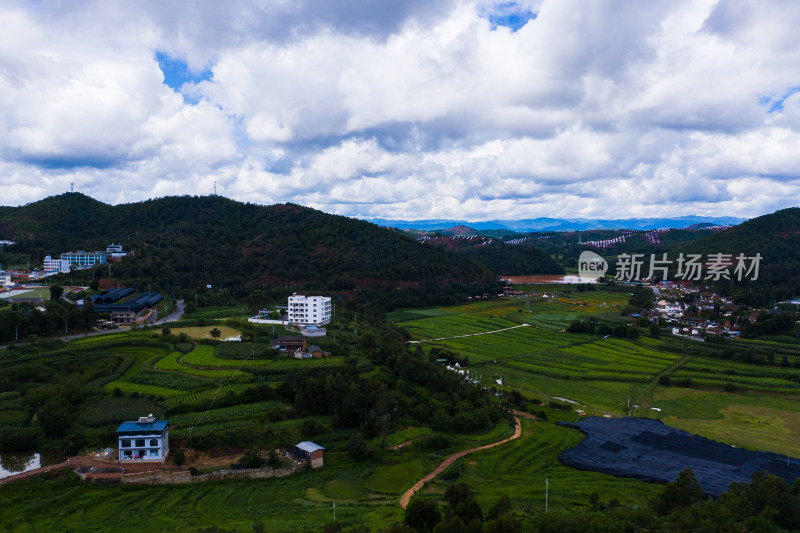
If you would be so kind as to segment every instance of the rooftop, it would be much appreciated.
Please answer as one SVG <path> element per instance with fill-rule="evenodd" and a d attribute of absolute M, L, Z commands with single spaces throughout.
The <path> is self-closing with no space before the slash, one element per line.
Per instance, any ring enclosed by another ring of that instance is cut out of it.
<path fill-rule="evenodd" d="M 150 422 L 126 421 L 121 424 L 116 431 L 117 433 L 124 432 L 143 431 L 160 432 L 167 428 L 169 424 L 169 420 L 154 420 Z"/>
<path fill-rule="evenodd" d="M 320 446 L 317 444 L 310 441 L 304 441 L 296 445 L 296 447 L 308 453 L 311 453 L 318 450 L 324 450 L 324 447 Z"/>

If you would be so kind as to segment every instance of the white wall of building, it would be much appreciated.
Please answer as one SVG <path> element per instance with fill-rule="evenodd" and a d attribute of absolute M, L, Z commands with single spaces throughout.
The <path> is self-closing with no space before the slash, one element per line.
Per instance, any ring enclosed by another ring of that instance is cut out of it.
<path fill-rule="evenodd" d="M 288 298 L 288 322 L 293 324 L 304 325 L 322 325 L 330 322 L 332 306 L 330 297 L 318 296 L 307 296 L 294 294 Z"/>
<path fill-rule="evenodd" d="M 54 259 L 49 255 L 45 257 L 43 263 L 43 270 L 46 272 L 51 272 L 70 273 L 70 262 L 66 259 Z"/>

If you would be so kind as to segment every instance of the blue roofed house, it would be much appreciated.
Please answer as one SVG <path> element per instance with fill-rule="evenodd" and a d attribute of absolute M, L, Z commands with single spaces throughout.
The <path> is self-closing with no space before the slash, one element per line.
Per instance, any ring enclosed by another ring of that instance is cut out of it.
<path fill-rule="evenodd" d="M 146 417 L 141 417 L 136 421 L 127 421 L 122 423 L 117 430 L 119 445 L 119 461 L 153 461 L 164 462 L 169 452 L 168 430 L 169 420 L 158 420 L 151 414 Z"/>

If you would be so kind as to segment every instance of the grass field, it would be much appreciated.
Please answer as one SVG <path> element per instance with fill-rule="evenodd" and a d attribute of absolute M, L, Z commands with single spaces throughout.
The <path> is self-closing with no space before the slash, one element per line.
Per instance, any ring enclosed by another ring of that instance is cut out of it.
<path fill-rule="evenodd" d="M 523 433 L 520 438 L 502 446 L 468 455 L 463 460 L 464 468 L 461 480 L 466 482 L 476 490 L 476 497 L 486 511 L 504 494 L 509 494 L 514 509 L 530 513 L 544 513 L 545 487 L 545 478 L 549 479 L 549 505 L 552 510 L 572 510 L 586 505 L 589 495 L 596 491 L 604 502 L 615 496 L 624 505 L 642 505 L 661 489 L 659 485 L 621 478 L 599 473 L 582 471 L 564 466 L 557 459 L 561 452 L 575 445 L 582 439 L 578 431 L 548 423 L 537 423 L 522 419 Z M 437 478 L 426 486 L 422 493 L 441 495 L 448 484 Z"/>
<path fill-rule="evenodd" d="M 734 445 L 800 456 L 800 424 L 792 422 L 800 417 L 800 370 L 793 368 L 796 346 L 776 339 L 736 341 L 723 347 L 740 351 L 750 349 L 775 350 L 779 359 L 785 354 L 790 365 L 758 365 L 707 357 L 720 349 L 712 345 L 686 345 L 669 338 L 655 339 L 643 335 L 634 340 L 565 333 L 565 329 L 573 320 L 593 317 L 608 324 L 623 323 L 618 309 L 626 304 L 629 293 L 604 291 L 570 292 L 556 286 L 536 287 L 535 296 L 517 299 L 505 299 L 437 309 L 407 310 L 391 313 L 387 318 L 408 331 L 426 351 L 436 346 L 452 349 L 469 358 L 470 375 L 486 386 L 496 386 L 496 380 L 502 380 L 502 388 L 512 388 L 545 402 L 551 397 L 569 398 L 589 414 L 635 415 L 659 418 L 673 426 Z M 674 384 L 691 384 L 691 388 L 667 388 L 657 385 L 660 376 L 668 376 Z M 497 330 L 524 323 L 531 326 L 501 331 Z M 667 397 L 675 391 L 686 391 L 675 397 Z M 463 337 L 488 331 L 497 332 Z"/>

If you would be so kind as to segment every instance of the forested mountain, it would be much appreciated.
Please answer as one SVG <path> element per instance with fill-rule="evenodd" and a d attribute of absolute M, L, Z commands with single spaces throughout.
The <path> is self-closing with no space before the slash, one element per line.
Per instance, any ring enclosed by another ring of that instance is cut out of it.
<path fill-rule="evenodd" d="M 476 284 L 493 283 L 495 275 L 484 266 L 468 258 L 437 247 L 426 246 L 396 230 L 382 228 L 370 223 L 291 204 L 267 206 L 240 203 L 218 196 L 196 197 L 170 197 L 111 207 L 79 193 L 67 193 L 17 208 L 0 207 L 0 238 L 16 240 L 17 244 L 5 249 L 0 259 L 2 265 L 25 264 L 38 265 L 46 253 L 58 257 L 62 252 L 78 250 L 102 250 L 112 242 L 120 242 L 135 255 L 111 266 L 111 277 L 134 284 L 149 282 L 163 289 L 201 287 L 228 288 L 234 293 L 255 288 L 290 287 L 310 289 L 349 290 L 361 287 L 426 287 L 431 291 L 444 287 L 462 287 L 472 293 Z"/>
<path fill-rule="evenodd" d="M 747 301 L 753 305 L 766 305 L 769 300 L 776 300 L 793 297 L 800 295 L 800 208 L 788 208 L 774 213 L 755 218 L 727 230 L 690 243 L 675 247 L 670 255 L 685 253 L 703 254 L 704 259 L 710 254 L 738 254 L 743 253 L 750 257 L 758 253 L 761 257 L 758 281 L 744 280 L 740 282 L 722 280 L 717 286 L 725 292 Z"/>

